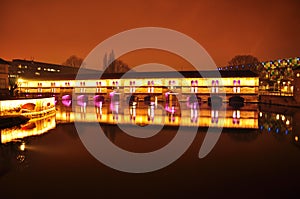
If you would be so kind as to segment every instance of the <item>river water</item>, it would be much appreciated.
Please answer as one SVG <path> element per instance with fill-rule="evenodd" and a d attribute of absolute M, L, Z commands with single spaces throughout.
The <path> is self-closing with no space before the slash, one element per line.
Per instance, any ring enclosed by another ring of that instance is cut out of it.
<path fill-rule="evenodd" d="M 182 107 L 174 106 L 137 104 L 124 109 L 121 104 L 105 104 L 98 106 L 76 105 L 74 113 L 70 103 L 58 104 L 56 114 L 33 120 L 22 126 L 1 130 L 0 167 L 0 198 L 152 198 L 192 198 L 221 197 L 242 198 L 289 197 L 299 195 L 300 177 L 300 145 L 298 140 L 300 135 L 299 109 L 276 106 L 248 104 L 239 109 L 233 109 L 226 105 L 222 109 L 212 110 L 204 105 L 186 105 Z M 89 125 L 100 124 L 105 134 L 113 144 L 132 152 L 143 153 L 158 150 L 174 139 L 178 130 L 178 125 L 191 126 L 200 126 L 193 142 L 186 152 L 177 160 L 171 164 L 159 170 L 146 173 L 128 173 L 119 171 L 106 166 L 90 154 L 81 141 L 75 128 L 74 121 Z M 116 125 L 118 123 L 141 127 L 150 125 L 159 126 L 164 123 L 165 125 L 160 132 L 148 138 L 135 138 L 126 134 Z M 220 128 L 220 122 L 225 126 L 218 141 L 210 153 L 201 160 L 198 155 L 209 125 Z"/>

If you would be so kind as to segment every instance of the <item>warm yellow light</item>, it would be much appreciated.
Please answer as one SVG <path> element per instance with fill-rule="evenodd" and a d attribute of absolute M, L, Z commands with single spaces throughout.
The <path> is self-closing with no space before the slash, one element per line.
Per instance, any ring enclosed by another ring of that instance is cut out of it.
<path fill-rule="evenodd" d="M 286 125 L 289 125 L 290 123 L 290 121 L 288 119 L 286 122 Z"/>
<path fill-rule="evenodd" d="M 259 116 L 262 117 L 263 113 L 261 112 L 260 111 Z"/>
<path fill-rule="evenodd" d="M 297 137 L 299 136 L 294 136 L 296 137 L 294 138 L 297 143 L 299 138 Z"/>
<path fill-rule="evenodd" d="M 281 119 L 284 120 L 285 120 L 285 116 L 283 114 Z"/>
<path fill-rule="evenodd" d="M 276 115 L 276 120 L 279 120 L 279 114 Z"/>
<path fill-rule="evenodd" d="M 300 77 L 300 73 L 297 73 L 297 77 Z"/>
<path fill-rule="evenodd" d="M 19 148 L 20 148 L 21 151 L 25 151 L 25 142 L 22 142 L 22 143 Z"/>

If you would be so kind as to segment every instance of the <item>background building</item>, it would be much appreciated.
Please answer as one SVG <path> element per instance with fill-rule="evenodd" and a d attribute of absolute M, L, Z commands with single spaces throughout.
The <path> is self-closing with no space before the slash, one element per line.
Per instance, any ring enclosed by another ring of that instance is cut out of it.
<path fill-rule="evenodd" d="M 9 62 L 6 61 L 0 58 L 0 98 L 3 97 L 7 96 L 8 94 L 8 72 Z"/>

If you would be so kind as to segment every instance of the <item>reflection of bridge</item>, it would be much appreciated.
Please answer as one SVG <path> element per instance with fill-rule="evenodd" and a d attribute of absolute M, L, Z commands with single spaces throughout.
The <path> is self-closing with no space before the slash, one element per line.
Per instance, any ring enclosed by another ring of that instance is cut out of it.
<path fill-rule="evenodd" d="M 0 130 L 1 136 L 1 137 L 0 143 L 4 143 L 14 141 L 12 140 L 20 139 L 25 137 L 32 136 L 40 135 L 56 127 L 55 117 L 55 113 L 51 113 L 43 117 L 35 119 L 30 120 L 27 124 L 23 125 L 19 128 L 20 127 L 9 128 Z"/>
<path fill-rule="evenodd" d="M 108 124 L 133 124 L 142 126 L 147 125 L 186 126 L 212 127 L 237 128 L 241 128 L 258 129 L 258 120 L 257 105 L 248 105 L 240 109 L 233 109 L 229 108 L 225 111 L 224 109 L 211 109 L 206 105 L 199 107 L 197 103 L 192 104 L 186 103 L 181 103 L 181 108 L 178 106 L 174 106 L 166 104 L 150 105 L 141 104 L 141 103 L 124 108 L 124 104 L 120 103 L 112 103 L 108 104 L 104 104 L 100 106 L 89 105 L 85 104 L 76 105 L 74 111 L 61 105 L 57 107 L 58 109 L 56 116 L 57 122 L 96 122 Z"/>
<path fill-rule="evenodd" d="M 19 90 L 21 96 L 38 96 L 53 95 L 70 100 L 74 93 L 77 98 L 84 99 L 91 99 L 95 96 L 102 96 L 106 98 L 112 97 L 125 99 L 131 95 L 135 95 L 142 99 L 146 96 L 156 96 L 157 100 L 165 101 L 170 92 L 176 94 L 179 101 L 184 101 L 188 100 L 191 94 L 195 94 L 203 101 L 207 101 L 210 95 L 215 95 L 223 96 L 224 101 L 228 101 L 231 96 L 242 96 L 246 102 L 257 102 L 258 88 L 259 80 L 256 74 L 250 71 L 204 71 L 205 77 L 201 76 L 198 71 L 181 72 L 182 76 L 180 78 L 177 72 L 161 72 L 143 73 L 133 72 L 128 74 L 124 77 L 121 76 L 124 74 L 104 74 L 101 79 L 86 75 L 87 78 L 83 80 L 71 80 L 73 79 L 57 80 L 53 79 L 49 80 L 19 80 Z M 226 98 L 222 95 L 226 94 Z"/>

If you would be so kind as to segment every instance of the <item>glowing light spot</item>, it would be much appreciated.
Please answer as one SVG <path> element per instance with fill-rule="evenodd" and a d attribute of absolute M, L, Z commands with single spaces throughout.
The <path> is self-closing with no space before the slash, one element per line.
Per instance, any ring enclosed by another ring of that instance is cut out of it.
<path fill-rule="evenodd" d="M 25 142 L 22 142 L 22 143 L 19 148 L 20 148 L 21 151 L 25 151 Z"/>
<path fill-rule="evenodd" d="M 288 119 L 286 122 L 286 125 L 289 125 L 290 123 L 290 121 Z"/>

